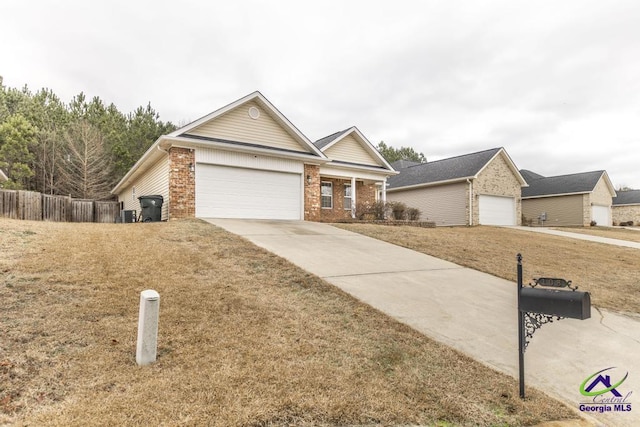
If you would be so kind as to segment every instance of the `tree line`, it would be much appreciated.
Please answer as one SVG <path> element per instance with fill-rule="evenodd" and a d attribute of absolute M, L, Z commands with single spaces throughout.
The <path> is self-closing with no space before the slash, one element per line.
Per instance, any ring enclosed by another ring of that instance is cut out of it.
<path fill-rule="evenodd" d="M 123 113 L 113 103 L 106 105 L 97 95 L 89 100 L 82 91 L 66 104 L 50 89 L 44 88 L 32 93 L 26 85 L 20 89 L 5 87 L 0 75 L 0 167 L 10 179 L 3 184 L 3 188 L 31 190 L 47 194 L 69 195 L 75 198 L 103 200 L 111 197 L 110 191 L 157 138 L 176 129 L 172 122 L 161 122 L 158 114 L 149 104 L 136 108 L 133 112 Z"/>

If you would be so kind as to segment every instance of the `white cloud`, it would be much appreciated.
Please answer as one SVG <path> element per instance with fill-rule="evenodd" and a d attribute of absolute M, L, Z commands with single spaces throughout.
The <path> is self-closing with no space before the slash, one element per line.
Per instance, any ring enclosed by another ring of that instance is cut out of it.
<path fill-rule="evenodd" d="M 0 72 L 7 86 L 51 87 L 64 101 L 82 91 L 128 111 L 150 102 L 164 120 L 179 122 L 193 120 L 255 90 L 260 90 L 304 133 L 313 140 L 356 124 L 374 144 L 382 140 L 394 146 L 412 146 L 432 159 L 504 145 L 518 166 L 549 175 L 606 168 L 616 185 L 640 186 L 636 152 L 640 106 L 640 25 L 640 3 L 633 1 L 548 0 L 456 1 L 328 1 L 311 3 L 298 1 L 186 2 L 151 1 L 63 2 L 7 0 L 0 18 Z"/>

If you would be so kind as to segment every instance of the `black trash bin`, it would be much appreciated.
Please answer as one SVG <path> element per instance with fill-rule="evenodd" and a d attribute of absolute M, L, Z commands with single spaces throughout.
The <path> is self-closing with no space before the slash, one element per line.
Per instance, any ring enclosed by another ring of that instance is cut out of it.
<path fill-rule="evenodd" d="M 147 196 L 142 196 L 138 197 L 140 203 L 141 209 L 141 222 L 150 222 L 161 221 L 163 200 L 163 196 L 159 195 L 151 195 Z"/>

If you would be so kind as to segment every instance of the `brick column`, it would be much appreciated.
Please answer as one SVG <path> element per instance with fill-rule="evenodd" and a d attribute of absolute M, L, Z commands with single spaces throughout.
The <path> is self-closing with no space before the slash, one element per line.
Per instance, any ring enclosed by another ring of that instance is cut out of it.
<path fill-rule="evenodd" d="M 190 165 L 195 169 L 195 151 L 192 149 L 174 147 L 169 150 L 169 219 L 173 219 L 195 217 L 195 172 L 190 172 Z"/>
<path fill-rule="evenodd" d="M 304 183 L 304 220 L 309 221 L 318 221 L 320 218 L 320 210 L 321 212 L 320 203 L 320 180 L 319 165 L 312 165 L 304 164 L 304 171 L 303 179 Z M 307 176 L 311 177 L 311 183 L 307 183 Z"/>

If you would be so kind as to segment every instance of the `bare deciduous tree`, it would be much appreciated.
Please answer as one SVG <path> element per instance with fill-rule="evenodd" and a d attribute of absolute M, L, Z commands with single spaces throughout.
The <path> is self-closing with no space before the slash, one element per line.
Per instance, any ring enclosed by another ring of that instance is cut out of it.
<path fill-rule="evenodd" d="M 59 171 L 62 179 L 59 184 L 58 193 L 69 194 L 73 197 L 88 199 L 105 199 L 110 197 L 109 191 L 113 185 L 113 163 L 110 155 L 106 149 L 102 135 L 96 127 L 84 120 L 78 120 L 70 125 L 64 136 L 60 150 Z"/>

